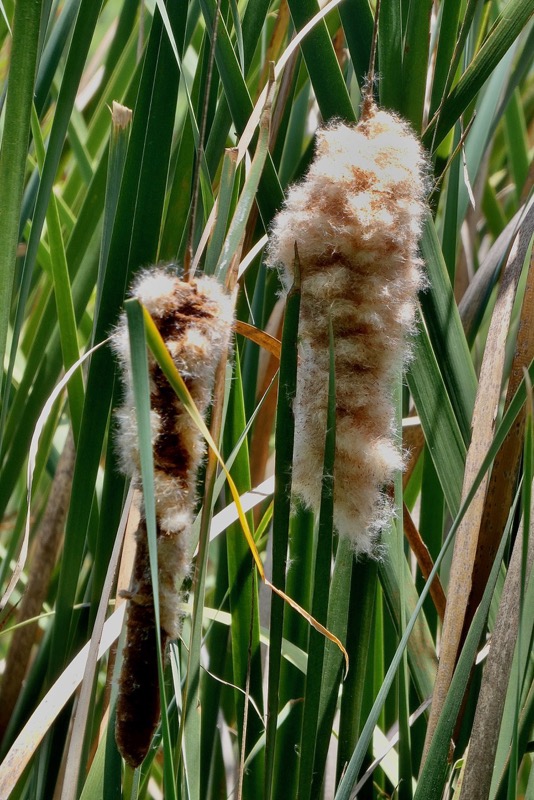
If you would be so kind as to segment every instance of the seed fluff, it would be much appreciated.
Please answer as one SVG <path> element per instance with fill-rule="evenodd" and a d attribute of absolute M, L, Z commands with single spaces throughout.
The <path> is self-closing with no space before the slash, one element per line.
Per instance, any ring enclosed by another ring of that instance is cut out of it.
<path fill-rule="evenodd" d="M 267 263 L 282 267 L 283 288 L 288 292 L 294 280 L 293 267 L 296 242 L 300 267 L 301 297 L 293 475 L 293 489 L 306 505 L 317 511 L 320 502 L 327 406 L 329 358 L 329 318 L 334 332 L 336 388 L 336 447 L 334 477 L 334 523 L 340 535 L 349 537 L 357 554 L 376 555 L 379 533 L 391 519 L 392 509 L 384 489 L 402 464 L 402 456 L 396 445 L 392 388 L 397 371 L 410 352 L 407 337 L 413 330 L 417 293 L 424 285 L 422 265 L 417 253 L 424 207 L 426 161 L 421 147 L 407 123 L 394 114 L 377 108 L 371 101 L 366 103 L 356 127 L 336 122 L 318 131 L 315 157 L 304 180 L 289 190 L 284 206 L 272 224 Z"/>

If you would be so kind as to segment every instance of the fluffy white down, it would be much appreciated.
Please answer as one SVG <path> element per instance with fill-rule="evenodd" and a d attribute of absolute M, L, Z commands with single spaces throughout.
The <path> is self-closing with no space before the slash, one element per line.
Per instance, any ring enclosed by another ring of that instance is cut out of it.
<path fill-rule="evenodd" d="M 378 534 L 391 518 L 391 507 L 384 490 L 396 471 L 402 467 L 402 456 L 396 444 L 392 390 L 395 376 L 410 352 L 407 338 L 413 329 L 417 292 L 425 284 L 417 247 L 424 210 L 426 160 L 420 145 L 407 124 L 391 113 L 374 108 L 354 128 L 338 122 L 318 132 L 316 155 L 303 182 L 289 189 L 284 207 L 272 223 L 268 262 L 281 270 L 282 283 L 287 291 L 292 284 L 295 241 L 299 254 L 301 286 L 298 381 L 295 408 L 295 451 L 293 469 L 293 490 L 316 512 L 320 501 L 326 419 L 329 354 L 328 333 L 330 320 L 334 330 L 336 383 L 336 448 L 334 478 L 334 523 L 340 534 L 349 537 L 357 554 L 376 555 Z"/>

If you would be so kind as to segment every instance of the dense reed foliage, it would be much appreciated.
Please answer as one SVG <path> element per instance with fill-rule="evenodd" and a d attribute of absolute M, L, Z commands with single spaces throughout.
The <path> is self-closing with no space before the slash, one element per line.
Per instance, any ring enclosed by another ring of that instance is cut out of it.
<path fill-rule="evenodd" d="M 375 2 L 298 0 L 146 0 L 3 0 L 0 4 L 0 346 L 3 366 L 0 412 L 0 798 L 308 799 L 395 798 L 534 798 L 532 739 L 534 711 L 534 542 L 532 516 L 533 242 L 534 0 L 381 0 L 373 93 L 355 133 L 370 63 Z M 136 664 L 147 665 L 150 698 L 123 674 L 135 697 L 132 738 L 154 735 L 145 758 L 123 761 L 115 740 L 115 720 L 125 642 L 127 598 L 150 620 Z M 135 277 L 155 264 L 170 264 L 182 297 L 177 308 L 155 306 L 150 280 Z M 235 314 L 230 347 L 205 309 L 212 301 L 195 297 L 200 286 L 211 286 Z M 280 254 L 280 230 L 290 210 L 296 219 Z M 137 531 L 144 561 L 131 584 Z M 130 379 L 126 411 L 117 349 Z M 380 547 L 351 528 L 353 521 L 380 537 Z M 312 494 L 301 488 L 306 467 L 315 473 Z M 128 448 L 119 453 L 115 439 L 127 425 Z M 108 338 L 122 324 L 115 353 Z M 146 288 L 128 300 L 131 285 Z"/>

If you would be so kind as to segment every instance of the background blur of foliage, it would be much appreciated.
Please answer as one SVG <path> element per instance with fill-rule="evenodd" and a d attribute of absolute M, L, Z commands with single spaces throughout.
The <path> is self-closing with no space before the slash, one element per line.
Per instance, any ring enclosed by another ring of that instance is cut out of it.
<path fill-rule="evenodd" d="M 279 354 L 257 343 L 262 330 L 281 340 L 283 311 L 277 275 L 262 266 L 263 237 L 289 183 L 302 175 L 312 156 L 315 127 L 333 116 L 355 121 L 372 41 L 373 9 L 366 0 L 345 0 L 330 10 L 294 49 L 278 79 L 269 137 L 250 131 L 248 153 L 235 150 L 268 77 L 268 61 L 279 62 L 291 40 L 318 11 L 317 0 L 146 0 L 0 0 L 0 351 L 4 366 L 0 420 L 0 586 L 7 599 L 0 636 L 0 798 L 60 798 L 350 798 L 363 775 L 359 798 L 534 798 L 533 739 L 534 707 L 532 534 L 529 542 L 532 471 L 532 396 L 523 372 L 533 358 L 532 192 L 534 0 L 382 0 L 378 45 L 378 100 L 409 119 L 432 157 L 431 211 L 421 243 L 431 286 L 421 298 L 421 319 L 406 384 L 397 394 L 408 468 L 394 488 L 398 512 L 380 563 L 354 563 L 346 544 L 331 536 L 319 542 L 313 520 L 300 508 L 287 527 L 285 494 L 288 408 L 280 404 L 273 461 Z M 264 483 L 249 517 L 269 577 L 338 636 L 347 647 L 351 669 L 343 682 L 342 653 L 260 585 L 240 525 L 219 514 L 232 500 L 221 478 L 201 491 L 207 511 L 195 524 L 200 539 L 182 639 L 170 649 L 163 727 L 140 771 L 124 770 L 114 744 L 113 720 L 123 607 L 116 588 L 127 585 L 135 520 L 128 526 L 122 557 L 113 544 L 123 536 L 131 501 L 126 480 L 115 469 L 110 416 L 121 395 L 110 350 L 103 346 L 72 375 L 65 390 L 51 395 L 64 374 L 90 346 L 106 338 L 122 305 L 126 288 L 137 268 L 160 261 L 182 262 L 198 253 L 200 268 L 221 277 L 242 264 L 236 315 L 257 333 L 236 336 L 235 357 L 214 410 L 223 410 L 221 449 L 241 494 Z M 435 562 L 450 606 L 443 626 L 443 595 L 423 596 L 425 563 Z M 115 100 L 133 110 L 132 124 L 111 126 L 110 107 Z M 294 341 L 282 350 L 280 367 L 290 380 Z M 469 492 L 495 458 L 488 490 Z M 441 647 L 441 692 L 428 710 Z M 431 744 L 421 769 L 425 734 Z M 82 663 L 74 657 L 91 640 Z M 279 491 L 271 505 L 276 467 Z M 42 702 L 57 678 L 63 683 Z"/>

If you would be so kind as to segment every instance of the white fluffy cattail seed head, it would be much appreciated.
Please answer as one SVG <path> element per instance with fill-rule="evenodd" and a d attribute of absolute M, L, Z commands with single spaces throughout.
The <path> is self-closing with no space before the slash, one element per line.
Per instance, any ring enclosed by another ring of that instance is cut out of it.
<path fill-rule="evenodd" d="M 271 266 L 283 266 L 282 279 L 286 291 L 292 286 L 295 243 L 298 249 L 301 282 L 300 353 L 295 411 L 295 452 L 293 468 L 293 489 L 307 505 L 317 510 L 320 501 L 326 419 L 329 358 L 329 318 L 334 332 L 336 387 L 336 450 L 334 480 L 334 523 L 340 534 L 351 539 L 356 553 L 374 554 L 378 531 L 389 521 L 391 510 L 383 490 L 403 461 L 394 440 L 393 378 L 407 354 L 406 336 L 413 328 L 417 291 L 425 284 L 417 248 L 424 207 L 426 161 L 421 147 L 408 125 L 400 118 L 371 104 L 356 127 L 337 122 L 318 132 L 316 155 L 304 180 L 290 189 L 284 206 L 272 225 L 268 259 Z"/>

